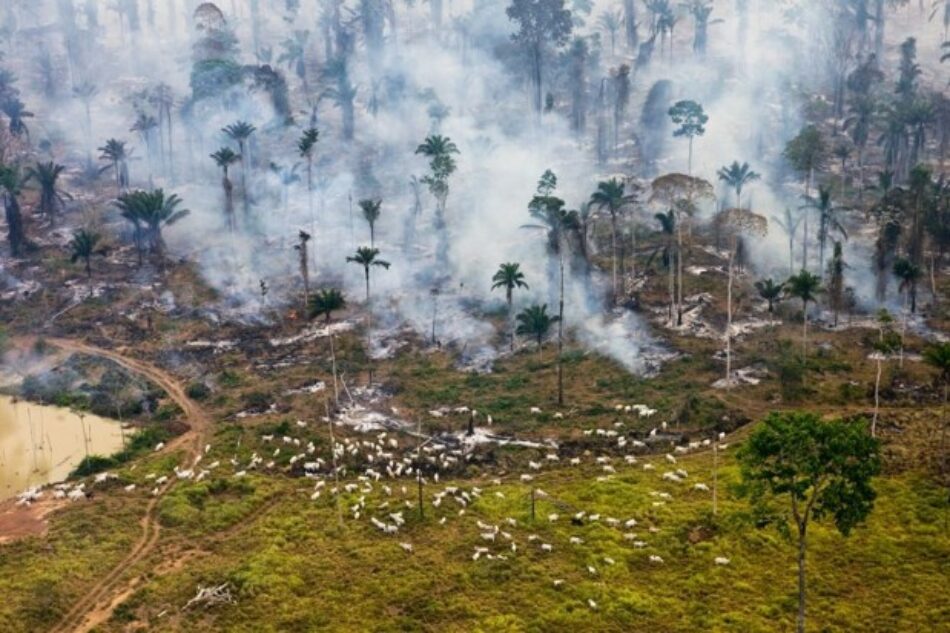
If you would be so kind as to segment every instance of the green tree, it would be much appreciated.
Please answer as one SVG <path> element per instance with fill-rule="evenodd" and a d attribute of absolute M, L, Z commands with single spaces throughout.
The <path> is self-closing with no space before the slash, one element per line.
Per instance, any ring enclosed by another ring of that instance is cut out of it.
<path fill-rule="evenodd" d="M 128 161 L 131 156 L 131 152 L 127 150 L 125 141 L 114 139 L 108 139 L 104 145 L 98 149 L 100 153 L 100 159 L 110 164 L 102 170 L 112 169 L 116 183 L 118 197 L 129 184 Z"/>
<path fill-rule="evenodd" d="M 526 308 L 516 316 L 518 324 L 516 330 L 517 334 L 531 337 L 536 341 L 538 350 L 539 360 L 541 360 L 543 340 L 547 335 L 552 325 L 560 320 L 558 316 L 552 316 L 547 314 L 547 304 L 542 305 L 533 305 Z"/>
<path fill-rule="evenodd" d="M 137 190 L 120 195 L 116 203 L 123 218 L 133 225 L 134 237 L 139 255 L 139 263 L 142 264 L 142 255 L 145 250 L 153 252 L 164 267 L 163 255 L 164 251 L 163 228 L 175 224 L 191 212 L 186 209 L 178 209 L 182 202 L 176 194 L 167 195 L 161 188 L 149 191 Z"/>
<path fill-rule="evenodd" d="M 305 312 L 309 307 L 310 303 L 309 280 L 309 271 L 308 262 L 307 245 L 311 238 L 311 235 L 301 229 L 298 234 L 298 243 L 293 248 L 299 252 L 299 265 L 304 286 L 304 304 Z"/>
<path fill-rule="evenodd" d="M 223 173 L 222 184 L 225 196 L 225 214 L 229 230 L 233 232 L 235 225 L 233 195 L 233 184 L 229 178 L 229 170 L 230 166 L 242 158 L 227 147 L 222 147 L 210 156 Z"/>
<path fill-rule="evenodd" d="M 243 210 L 246 222 L 250 213 L 249 206 L 249 196 L 247 186 L 247 174 L 248 170 L 251 165 L 251 159 L 248 149 L 250 138 L 256 130 L 255 126 L 245 121 L 238 121 L 223 128 L 222 131 L 225 135 L 238 145 L 239 151 L 239 157 L 242 162 L 241 179 Z"/>
<path fill-rule="evenodd" d="M 19 199 L 24 181 L 18 167 L 14 165 L 4 165 L 0 162 L 0 193 L 2 193 L 8 230 L 8 239 L 13 257 L 18 257 L 22 255 L 29 245 L 26 235 Z"/>
<path fill-rule="evenodd" d="M 626 185 L 616 178 L 605 181 L 598 182 L 597 190 L 591 195 L 590 204 L 602 211 L 606 209 L 610 215 L 611 233 L 612 294 L 612 298 L 615 303 L 619 297 L 618 280 L 618 245 L 619 223 L 625 209 L 638 203 L 638 189 L 634 186 L 629 194 L 626 189 Z M 635 274 L 635 264 L 633 274 Z"/>
<path fill-rule="evenodd" d="M 311 319 L 323 316 L 327 324 L 331 321 L 332 313 L 344 309 L 346 306 L 345 295 L 338 289 L 332 288 L 323 290 L 310 297 L 309 306 L 309 315 Z"/>
<path fill-rule="evenodd" d="M 534 90 L 534 107 L 536 114 L 540 117 L 542 109 L 542 99 L 543 67 L 545 52 L 548 47 L 559 48 L 565 45 L 570 37 L 573 25 L 570 11 L 564 7 L 564 0 L 512 0 L 511 5 L 505 10 L 509 20 L 517 24 L 519 30 L 511 36 L 513 41 L 524 49 L 530 63 L 531 79 Z"/>
<path fill-rule="evenodd" d="M 833 203 L 831 187 L 819 187 L 818 197 L 807 197 L 805 207 L 816 210 L 819 216 L 818 240 L 819 244 L 819 271 L 824 273 L 824 253 L 829 237 L 833 232 L 839 234 L 843 239 L 847 239 L 847 233 L 839 217 L 842 209 Z"/>
<path fill-rule="evenodd" d="M 688 169 L 687 174 L 691 176 L 693 149 L 693 139 L 705 135 L 705 125 L 709 119 L 700 103 L 690 100 L 682 100 L 677 102 L 669 109 L 668 113 L 673 123 L 680 126 L 673 131 L 673 137 L 687 137 L 689 146 L 688 155 Z"/>
<path fill-rule="evenodd" d="M 805 188 L 805 200 L 809 199 L 815 172 L 821 169 L 827 164 L 828 156 L 828 150 L 825 142 L 819 130 L 812 124 L 803 128 L 798 135 L 787 143 L 783 153 L 785 158 L 794 170 L 802 176 Z M 807 211 L 804 215 L 803 252 L 803 268 L 807 268 L 808 257 L 807 253 L 808 233 L 808 216 Z"/>
<path fill-rule="evenodd" d="M 842 245 L 840 241 L 834 241 L 832 257 L 829 263 L 827 274 L 828 274 L 828 302 L 833 312 L 834 318 L 834 327 L 838 327 L 839 313 L 844 306 L 845 298 L 844 271 L 847 266 L 844 261 Z"/>
<path fill-rule="evenodd" d="M 720 168 L 717 173 L 718 179 L 733 189 L 736 195 L 736 207 L 741 209 L 741 194 L 743 189 L 746 185 L 759 179 L 761 175 L 751 170 L 749 163 L 745 162 L 740 165 L 738 161 L 734 161 L 731 165 Z"/>
<path fill-rule="evenodd" d="M 784 535 L 789 533 L 789 522 L 797 535 L 798 591 L 797 632 L 805 632 L 807 532 L 811 522 L 830 519 L 841 534 L 846 536 L 869 516 L 876 497 L 871 481 L 881 469 L 880 442 L 868 434 L 865 421 L 822 421 L 818 414 L 801 412 L 771 413 L 753 432 L 738 453 L 744 492 L 760 515 L 771 516 Z M 776 505 L 785 505 L 785 511 L 779 511 Z"/>
<path fill-rule="evenodd" d="M 922 275 L 921 268 L 915 264 L 910 259 L 904 258 L 899 258 L 894 262 L 893 269 L 893 274 L 897 277 L 900 282 L 899 290 L 910 302 L 910 310 L 912 314 L 916 312 L 916 305 L 917 285 Z"/>
<path fill-rule="evenodd" d="M 364 267 L 366 291 L 366 296 L 367 304 L 370 300 L 370 269 L 373 267 L 381 267 L 388 270 L 391 264 L 387 261 L 377 258 L 380 253 L 379 249 L 364 246 L 358 248 L 354 256 L 347 256 L 346 261 L 358 264 Z"/>
<path fill-rule="evenodd" d="M 84 229 L 80 229 L 74 233 L 69 245 L 71 252 L 71 261 L 74 263 L 81 260 L 83 261 L 87 277 L 92 278 L 91 261 L 92 257 L 97 255 L 104 256 L 108 250 L 98 244 L 101 240 L 100 234 Z"/>
<path fill-rule="evenodd" d="M 509 262 L 500 264 L 499 268 L 492 277 L 492 284 L 491 289 L 504 288 L 506 293 L 506 302 L 509 322 L 512 318 L 513 314 L 512 310 L 513 306 L 513 291 L 517 288 L 529 288 L 528 284 L 524 281 L 525 277 L 523 272 L 520 269 L 520 263 Z M 510 340 L 510 346 L 513 351 L 514 345 L 514 330 L 512 329 Z"/>
<path fill-rule="evenodd" d="M 313 212 L 313 163 L 315 148 L 319 138 L 319 132 L 314 126 L 304 130 L 302 135 L 297 144 L 297 149 L 301 158 L 306 161 L 307 171 L 308 207 L 311 220 L 311 232 L 315 232 L 315 222 Z"/>
<path fill-rule="evenodd" d="M 381 214 L 381 207 L 382 201 L 379 199 L 364 199 L 357 202 L 360 208 L 363 216 L 367 222 L 370 230 L 371 243 L 371 247 L 375 247 L 375 226 Z"/>
<path fill-rule="evenodd" d="M 660 253 L 662 262 L 668 271 L 668 286 L 669 302 L 668 318 L 671 326 L 674 322 L 674 310 L 676 302 L 675 287 L 675 268 L 674 261 L 676 246 L 676 239 L 677 227 L 676 216 L 672 208 L 663 213 L 656 213 L 654 216 L 660 226 L 660 232 L 663 239 L 661 246 L 651 255 L 651 259 Z"/>
<path fill-rule="evenodd" d="M 58 181 L 65 170 L 65 166 L 49 162 L 39 162 L 33 167 L 27 169 L 24 182 L 35 181 L 40 192 L 39 210 L 49 218 L 51 225 L 55 224 L 56 211 L 65 204 L 65 199 L 73 199 L 70 194 L 60 189 Z"/>
<path fill-rule="evenodd" d="M 789 278 L 785 285 L 788 296 L 796 298 L 802 301 L 803 309 L 803 329 L 802 352 L 802 361 L 804 366 L 807 356 L 807 337 L 808 315 L 808 304 L 811 302 L 816 302 L 818 294 L 822 291 L 819 277 L 810 273 L 803 269 L 796 275 Z"/>
<path fill-rule="evenodd" d="M 773 326 L 774 310 L 775 304 L 781 300 L 785 287 L 785 283 L 776 283 L 770 278 L 755 282 L 755 288 L 757 289 L 759 296 L 767 302 L 768 306 L 769 320 L 770 326 Z"/>

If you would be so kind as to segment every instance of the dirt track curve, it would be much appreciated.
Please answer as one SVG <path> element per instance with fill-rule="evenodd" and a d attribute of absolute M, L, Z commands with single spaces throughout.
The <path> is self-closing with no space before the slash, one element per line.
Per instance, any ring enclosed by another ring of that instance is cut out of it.
<path fill-rule="evenodd" d="M 131 584 L 121 582 L 126 571 L 140 561 L 154 549 L 159 537 L 160 529 L 156 514 L 159 500 L 164 496 L 174 483 L 175 479 L 171 478 L 150 501 L 140 523 L 142 531 L 129 553 L 100 580 L 79 598 L 57 625 L 51 629 L 51 633 L 86 632 L 107 621 L 115 608 L 130 594 L 130 589 L 137 583 L 134 579 Z M 183 411 L 189 423 L 189 429 L 166 446 L 165 451 L 171 451 L 182 448 L 186 450 L 186 464 L 190 465 L 200 454 L 210 428 L 210 421 L 204 413 L 186 394 L 180 383 L 171 375 L 163 370 L 148 363 L 128 357 L 118 352 L 100 348 L 72 340 L 52 338 L 44 341 L 68 352 L 79 353 L 111 360 L 129 371 L 143 376 L 160 386 Z"/>

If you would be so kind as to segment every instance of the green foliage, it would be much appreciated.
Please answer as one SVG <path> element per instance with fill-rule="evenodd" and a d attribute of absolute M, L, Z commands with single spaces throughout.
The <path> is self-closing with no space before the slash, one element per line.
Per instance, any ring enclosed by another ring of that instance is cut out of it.
<path fill-rule="evenodd" d="M 705 113 L 701 104 L 691 100 L 682 100 L 677 102 L 669 109 L 668 113 L 673 123 L 679 126 L 672 134 L 676 137 L 683 137 L 692 138 L 698 136 L 702 136 L 705 132 L 705 125 L 708 121 L 709 117 Z"/>
<path fill-rule="evenodd" d="M 119 464 L 119 461 L 113 457 L 109 457 L 97 455 L 90 455 L 83 458 L 74 470 L 70 473 L 70 477 L 83 477 L 88 476 L 114 468 Z"/>
<path fill-rule="evenodd" d="M 242 74 L 240 65 L 233 61 L 222 59 L 210 59 L 194 62 L 190 78 L 190 86 L 192 90 L 193 97 L 196 101 L 221 95 L 229 88 L 241 82 Z"/>
<path fill-rule="evenodd" d="M 790 504 L 785 516 L 794 521 L 802 534 L 810 519 L 820 520 L 830 518 L 840 533 L 847 535 L 870 514 L 876 495 L 871 485 L 872 479 L 881 472 L 880 442 L 869 434 L 864 420 L 847 421 L 841 420 L 822 421 L 818 414 L 803 412 L 771 413 L 752 433 L 738 454 L 745 490 L 754 506 L 765 507 L 776 501 Z"/>
<path fill-rule="evenodd" d="M 201 401 L 206 399 L 211 393 L 210 388 L 203 382 L 197 381 L 199 382 L 193 382 L 188 385 L 186 389 L 186 394 L 190 399 Z"/>

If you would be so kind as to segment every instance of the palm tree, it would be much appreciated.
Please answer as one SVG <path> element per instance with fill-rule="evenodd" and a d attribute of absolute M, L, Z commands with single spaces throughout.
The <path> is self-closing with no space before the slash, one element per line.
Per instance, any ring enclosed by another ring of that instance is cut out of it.
<path fill-rule="evenodd" d="M 345 261 L 359 264 L 364 268 L 366 291 L 366 300 L 368 304 L 370 300 L 370 271 L 371 267 L 381 267 L 388 270 L 391 264 L 387 261 L 382 260 L 377 258 L 380 252 L 378 248 L 362 246 L 358 248 L 354 256 L 348 256 Z"/>
<path fill-rule="evenodd" d="M 87 277 L 92 278 L 91 258 L 96 255 L 105 255 L 107 251 L 105 248 L 98 245 L 102 237 L 97 233 L 83 229 L 78 231 L 74 232 L 73 237 L 69 245 L 71 252 L 71 260 L 73 264 L 80 260 L 84 262 Z"/>
<path fill-rule="evenodd" d="M 24 120 L 25 119 L 35 117 L 34 113 L 27 110 L 25 104 L 18 98 L 14 96 L 3 100 L 0 104 L 0 110 L 8 117 L 8 129 L 13 137 L 18 138 L 25 135 L 29 141 L 29 129 Z"/>
<path fill-rule="evenodd" d="M 772 220 L 784 231 L 788 239 L 789 251 L 789 275 L 793 275 L 794 263 L 794 241 L 798 227 L 802 220 L 802 216 L 794 217 L 790 208 L 786 207 L 784 211 L 784 218 L 778 218 L 772 215 Z"/>
<path fill-rule="evenodd" d="M 842 209 L 833 204 L 831 187 L 820 187 L 818 197 L 807 197 L 805 207 L 815 209 L 819 214 L 819 228 L 818 235 L 820 259 L 820 272 L 824 272 L 824 253 L 830 232 L 836 232 L 847 240 L 847 234 L 842 224 L 838 218 L 838 213 Z"/>
<path fill-rule="evenodd" d="M 140 112 L 138 117 L 130 130 L 132 132 L 136 132 L 140 135 L 145 146 L 149 172 L 149 184 L 152 185 L 152 145 L 151 141 L 153 132 L 159 125 L 157 119 L 153 116 Z"/>
<path fill-rule="evenodd" d="M 616 302 L 618 295 L 618 223 L 624 208 L 631 205 L 635 205 L 638 201 L 638 187 L 633 186 L 630 194 L 626 193 L 625 185 L 615 178 L 599 182 L 597 190 L 591 196 L 590 203 L 602 211 L 605 207 L 610 215 L 611 227 L 612 286 L 613 301 Z M 635 259 L 634 261 L 632 275 L 636 276 Z"/>
<path fill-rule="evenodd" d="M 364 218 L 367 222 L 369 226 L 371 239 L 371 247 L 375 247 L 375 225 L 381 214 L 381 206 L 382 200 L 364 199 L 358 202 Z"/>
<path fill-rule="evenodd" d="M 251 163 L 247 145 L 251 136 L 256 130 L 255 126 L 245 121 L 238 121 L 223 128 L 222 132 L 238 145 L 240 157 L 242 161 L 242 191 L 243 209 L 246 221 L 249 214 L 249 202 L 247 186 L 247 171 Z"/>
<path fill-rule="evenodd" d="M 422 178 L 422 182 L 428 185 L 430 191 L 437 201 L 437 213 L 440 219 L 445 210 L 445 204 L 448 194 L 448 179 L 456 169 L 456 164 L 452 155 L 460 153 L 458 147 L 449 137 L 436 134 L 427 136 L 422 144 L 415 149 L 415 154 L 423 155 L 430 159 L 430 174 Z"/>
<path fill-rule="evenodd" d="M 803 366 L 807 356 L 807 347 L 808 303 L 817 301 L 817 295 L 822 291 L 819 277 L 810 273 L 806 270 L 802 269 L 798 274 L 790 277 L 785 284 L 787 295 L 801 300 L 803 305 L 803 327 L 802 360 Z"/>
<path fill-rule="evenodd" d="M 667 267 L 669 274 L 668 290 L 670 303 L 669 305 L 668 318 L 671 326 L 674 321 L 673 317 L 676 300 L 675 291 L 675 281 L 674 251 L 676 247 L 676 216 L 672 208 L 665 213 L 656 213 L 654 217 L 659 222 L 663 243 L 651 256 L 651 260 L 657 253 L 661 253 L 662 262 Z"/>
<path fill-rule="evenodd" d="M 492 278 L 493 283 L 490 289 L 504 288 L 506 293 L 506 298 L 508 317 L 509 321 L 512 318 L 513 292 L 516 288 L 529 288 L 528 284 L 524 281 L 525 275 L 521 272 L 519 263 L 509 262 L 507 263 L 502 263 Z M 512 351 L 514 346 L 514 330 L 512 329 L 510 340 L 510 346 Z"/>
<path fill-rule="evenodd" d="M 925 362 L 938 371 L 938 378 L 943 386 L 943 403 L 941 417 L 941 428 L 940 443 L 938 453 L 941 457 L 941 473 L 946 473 L 946 462 L 947 454 L 945 450 L 945 440 L 947 425 L 947 415 L 948 393 L 950 389 L 950 343 L 945 342 L 932 345 L 925 349 L 923 355 Z"/>
<path fill-rule="evenodd" d="M 516 333 L 520 335 L 531 336 L 536 340 L 539 358 L 539 362 L 542 358 L 542 348 L 543 340 L 553 324 L 559 322 L 560 318 L 557 316 L 551 316 L 547 314 L 547 304 L 541 305 L 536 304 L 526 308 L 516 316 L 518 322 Z"/>
<path fill-rule="evenodd" d="M 34 167 L 30 167 L 26 172 L 24 182 L 35 181 L 40 188 L 40 197 L 39 210 L 49 218 L 51 225 L 55 223 L 56 209 L 64 204 L 64 199 L 73 199 L 70 194 L 59 189 L 58 180 L 65 170 L 64 166 L 52 162 L 42 163 L 38 162 Z"/>
<path fill-rule="evenodd" d="M 103 147 L 97 148 L 100 153 L 100 160 L 110 163 L 103 171 L 110 168 L 113 170 L 117 188 L 117 196 L 121 195 L 123 190 L 128 186 L 129 179 L 127 162 L 132 153 L 127 150 L 125 142 L 113 138 L 107 140 Z"/>
<path fill-rule="evenodd" d="M 300 157 L 306 160 L 307 171 L 308 206 L 311 219 L 311 232 L 315 231 L 313 211 L 313 161 L 315 148 L 319 137 L 319 132 L 315 127 L 311 127 L 304 130 L 302 135 L 297 143 L 297 147 Z"/>
<path fill-rule="evenodd" d="M 615 55 L 615 47 L 617 35 L 622 26 L 623 20 L 621 12 L 618 10 L 611 11 L 607 10 L 599 16 L 598 21 L 599 28 L 606 32 L 609 38 L 611 56 Z"/>
<path fill-rule="evenodd" d="M 229 178 L 229 166 L 238 161 L 242 158 L 227 147 L 222 147 L 210 156 L 223 173 L 222 184 L 225 196 L 225 213 L 229 230 L 233 232 L 235 226 L 233 196 L 233 185 Z"/>
<path fill-rule="evenodd" d="M 19 257 L 29 245 L 26 235 L 21 210 L 19 203 L 19 198 L 24 180 L 17 166 L 11 166 L 0 164 L 0 191 L 4 200 L 5 216 L 8 228 L 8 236 L 12 257 Z"/>
<path fill-rule="evenodd" d="M 286 64 L 288 68 L 294 70 L 303 85 L 305 93 L 309 91 L 306 72 L 305 53 L 310 33 L 308 30 L 295 30 L 292 38 L 285 39 L 281 44 L 283 51 L 279 56 L 277 60 L 277 64 Z"/>
<path fill-rule="evenodd" d="M 137 190 L 121 195 L 116 203 L 120 210 L 122 217 L 133 224 L 135 237 L 141 263 L 143 251 L 147 248 L 156 254 L 164 267 L 163 253 L 164 245 L 162 229 L 177 222 L 189 214 L 190 210 L 178 208 L 182 201 L 176 194 L 166 195 L 161 188 L 149 191 Z"/>
<path fill-rule="evenodd" d="M 770 277 L 768 279 L 757 281 L 755 285 L 760 297 L 768 302 L 769 321 L 770 327 L 773 325 L 774 305 L 780 301 L 785 287 L 785 283 L 775 283 Z"/>
<path fill-rule="evenodd" d="M 724 182 L 735 191 L 736 197 L 736 208 L 741 208 L 741 194 L 744 187 L 750 183 L 760 179 L 760 175 L 751 170 L 749 163 L 745 162 L 740 165 L 738 161 L 734 161 L 731 165 L 725 166 L 719 169 L 717 173 L 719 180 Z"/>
<path fill-rule="evenodd" d="M 325 322 L 329 323 L 334 312 L 344 309 L 346 305 L 345 297 L 341 291 L 332 287 L 331 289 L 325 289 L 310 297 L 309 306 L 309 315 L 311 319 L 321 316 L 325 317 Z"/>
<path fill-rule="evenodd" d="M 905 297 L 909 297 L 910 301 L 910 312 L 913 314 L 916 310 L 916 292 L 917 284 L 922 275 L 921 268 L 906 258 L 900 258 L 895 261 L 893 267 L 893 273 L 900 281 L 899 291 L 905 293 Z"/>

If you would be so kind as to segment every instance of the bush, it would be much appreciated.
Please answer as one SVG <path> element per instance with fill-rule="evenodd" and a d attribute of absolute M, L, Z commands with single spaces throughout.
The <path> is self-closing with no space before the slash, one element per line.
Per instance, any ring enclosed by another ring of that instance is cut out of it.
<path fill-rule="evenodd" d="M 193 382 L 187 386 L 186 395 L 190 398 L 196 400 L 205 400 L 211 393 L 210 389 L 204 382 Z"/>
<path fill-rule="evenodd" d="M 108 457 L 97 455 L 89 455 L 81 460 L 75 469 L 70 473 L 70 477 L 83 477 L 93 475 L 110 469 L 119 465 L 119 461 L 112 457 Z"/>

